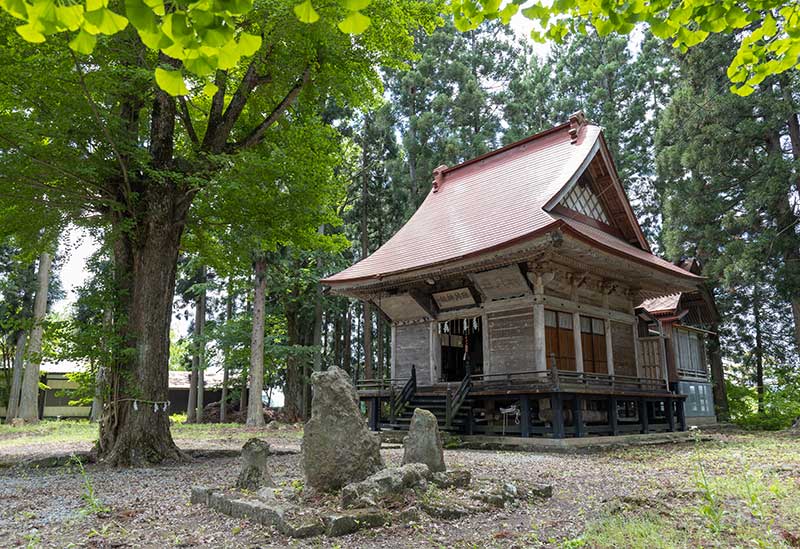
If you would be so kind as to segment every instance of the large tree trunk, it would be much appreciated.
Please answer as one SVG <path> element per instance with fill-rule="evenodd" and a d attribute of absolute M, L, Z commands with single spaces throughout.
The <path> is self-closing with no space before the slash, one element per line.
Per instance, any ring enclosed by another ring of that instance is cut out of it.
<path fill-rule="evenodd" d="M 33 323 L 27 353 L 29 357 L 28 364 L 24 372 L 21 388 L 20 404 L 17 415 L 27 423 L 36 423 L 39 419 L 39 408 L 38 404 L 40 367 L 43 332 L 43 322 L 46 314 L 51 263 L 50 253 L 44 252 L 40 255 L 37 276 L 37 288 L 34 302 Z"/>
<path fill-rule="evenodd" d="M 342 362 L 342 368 L 349 373 L 351 372 L 352 350 L 352 316 L 351 307 L 348 303 L 347 307 L 343 329 L 343 337 Z"/>
<path fill-rule="evenodd" d="M 206 300 L 206 291 L 205 286 L 207 269 L 202 265 L 200 272 L 200 278 L 201 282 L 204 286 L 196 300 L 196 316 L 195 321 L 197 338 L 195 344 L 195 351 L 197 358 L 198 367 L 196 379 L 196 419 L 197 423 L 203 423 L 204 397 L 205 344 Z"/>
<path fill-rule="evenodd" d="M 708 343 L 714 397 L 717 419 L 726 422 L 729 418 L 729 412 L 725 380 L 720 341 L 718 333 L 718 328 L 715 324 L 712 329 L 714 333 L 710 337 Z"/>
<path fill-rule="evenodd" d="M 6 413 L 6 423 L 11 423 L 13 419 L 17 417 L 19 406 L 21 388 L 24 366 L 24 361 L 27 339 L 27 332 L 24 330 L 19 330 L 16 339 L 12 375 L 12 379 Z"/>
<path fill-rule="evenodd" d="M 763 356 L 764 352 L 763 345 L 763 338 L 761 320 L 761 296 L 757 287 L 753 293 L 753 310 L 756 345 L 755 351 L 756 363 L 756 383 L 758 410 L 760 414 L 764 414 L 764 381 Z"/>
<path fill-rule="evenodd" d="M 287 359 L 286 379 L 284 387 L 284 411 L 287 417 L 294 421 L 303 418 L 303 378 L 304 360 L 290 353 Z M 287 336 L 289 346 L 293 347 L 301 344 L 300 338 L 299 311 L 296 301 L 296 291 L 293 290 L 290 302 L 286 304 Z"/>
<path fill-rule="evenodd" d="M 189 386 L 186 415 L 187 415 L 186 423 L 196 423 L 197 421 L 196 407 L 197 397 L 197 384 L 199 369 L 199 358 L 196 352 L 193 352 L 191 362 L 191 369 L 189 379 Z M 197 327 L 196 322 L 192 330 L 192 337 L 196 340 Z"/>
<path fill-rule="evenodd" d="M 103 332 L 102 351 L 101 358 L 97 365 L 95 376 L 95 386 L 90 418 L 91 423 L 100 421 L 104 404 L 104 399 L 107 392 L 107 376 L 110 353 L 111 351 L 110 340 L 113 324 L 113 309 L 109 305 L 104 312 L 103 319 Z"/>
<path fill-rule="evenodd" d="M 220 403 L 220 414 L 219 419 L 220 423 L 225 423 L 227 419 L 227 407 L 228 395 L 229 373 L 230 366 L 229 362 L 230 358 L 227 353 L 223 361 L 223 379 Z M 232 322 L 234 302 L 233 287 L 233 282 L 230 277 L 227 284 L 226 299 L 226 322 Z"/>
<path fill-rule="evenodd" d="M 249 377 L 249 398 L 247 418 L 247 425 L 259 426 L 264 425 L 263 405 L 262 397 L 264 378 L 264 332 L 266 289 L 266 258 L 262 255 L 255 260 L 255 287 L 253 304 L 250 370 Z"/>
<path fill-rule="evenodd" d="M 97 448 L 99 458 L 110 465 L 136 465 L 183 459 L 183 455 L 174 443 L 169 430 L 168 389 L 169 332 L 171 319 L 179 245 L 191 199 L 172 182 L 151 182 L 143 186 L 139 199 L 139 214 L 132 229 L 125 226 L 131 223 L 124 213 L 115 221 L 120 231 L 115 241 L 114 254 L 116 285 L 121 314 L 114 314 L 115 332 L 122 338 L 128 351 L 116 355 L 109 378 L 109 400 L 100 423 L 100 436 Z M 153 151 L 156 159 L 168 154 L 162 151 Z M 167 130 L 153 129 L 154 135 Z"/>

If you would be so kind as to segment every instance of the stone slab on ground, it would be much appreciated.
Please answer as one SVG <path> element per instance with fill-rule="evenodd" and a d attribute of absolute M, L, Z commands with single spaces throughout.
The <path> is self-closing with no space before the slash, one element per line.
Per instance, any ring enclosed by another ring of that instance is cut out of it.
<path fill-rule="evenodd" d="M 427 480 L 432 476 L 428 466 L 422 463 L 412 463 L 398 467 L 391 467 L 381 470 L 362 481 L 349 484 L 342 489 L 341 496 L 342 507 L 346 508 L 374 506 L 380 502 L 390 498 L 395 498 L 402 495 L 406 491 L 418 489 L 423 490 L 427 487 Z"/>
<path fill-rule="evenodd" d="M 534 437 L 528 438 L 504 436 L 489 436 L 481 435 L 463 436 L 461 447 L 467 449 L 492 450 L 512 450 L 532 452 L 564 452 L 585 451 L 589 452 L 624 447 L 680 443 L 698 440 L 711 440 L 713 437 L 695 432 L 673 432 L 586 437 L 576 437 L 557 439 Z"/>

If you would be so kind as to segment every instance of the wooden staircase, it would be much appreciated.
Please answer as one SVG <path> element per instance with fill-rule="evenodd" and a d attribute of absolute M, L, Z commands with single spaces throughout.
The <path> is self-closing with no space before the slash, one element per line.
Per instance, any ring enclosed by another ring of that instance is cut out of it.
<path fill-rule="evenodd" d="M 451 419 L 450 425 L 447 424 L 447 395 L 415 395 L 407 404 L 401 413 L 392 421 L 383 423 L 381 427 L 392 430 L 408 430 L 413 415 L 414 409 L 419 408 L 427 410 L 433 413 L 441 430 L 457 433 L 465 432 L 471 411 L 472 401 L 467 399 Z"/>
<path fill-rule="evenodd" d="M 437 422 L 441 430 L 457 433 L 466 433 L 469 429 L 471 418 L 473 402 L 468 396 L 472 386 L 470 376 L 467 375 L 455 393 L 430 393 L 411 391 L 402 391 L 408 397 L 393 409 L 398 411 L 381 427 L 396 430 L 408 430 L 415 409 L 420 408 L 430 411 L 437 418 Z M 416 379 L 413 369 L 412 371 L 412 384 Z"/>

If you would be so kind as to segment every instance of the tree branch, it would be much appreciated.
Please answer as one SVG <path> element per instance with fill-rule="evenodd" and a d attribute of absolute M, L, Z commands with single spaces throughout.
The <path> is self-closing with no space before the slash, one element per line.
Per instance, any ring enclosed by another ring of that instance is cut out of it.
<path fill-rule="evenodd" d="M 257 145 L 263 140 L 264 135 L 269 127 L 282 116 L 290 104 L 294 102 L 305 84 L 310 80 L 310 67 L 307 67 L 303 74 L 289 91 L 283 99 L 263 121 L 243 140 L 233 144 L 232 147 L 235 150 L 247 148 Z"/>
<path fill-rule="evenodd" d="M 131 187 L 125 162 L 107 126 L 104 122 L 100 114 L 99 110 L 90 93 L 87 86 L 82 68 L 74 51 L 69 47 L 79 79 L 79 82 L 84 95 L 92 111 L 94 117 L 98 125 L 106 138 L 119 165 L 122 173 L 126 194 L 125 199 L 130 207 Z"/>
<path fill-rule="evenodd" d="M 181 108 L 179 112 L 179 115 L 190 139 L 195 146 L 199 146 L 200 145 L 198 137 L 194 128 L 188 108 L 186 98 L 182 96 L 179 100 Z"/>

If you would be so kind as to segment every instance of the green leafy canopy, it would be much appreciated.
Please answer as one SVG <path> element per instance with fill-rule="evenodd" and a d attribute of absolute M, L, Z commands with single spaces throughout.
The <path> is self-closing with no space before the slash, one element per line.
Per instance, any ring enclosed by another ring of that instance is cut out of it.
<path fill-rule="evenodd" d="M 523 0 L 449 0 L 445 8 L 459 31 L 472 30 L 486 20 L 499 20 L 505 25 L 519 12 L 537 24 L 531 35 L 536 40 L 550 39 L 560 42 L 571 32 L 586 33 L 586 21 L 602 36 L 614 32 L 628 35 L 638 24 L 647 24 L 656 37 L 672 41 L 674 46 L 684 51 L 704 41 L 710 34 L 746 31 L 728 71 L 734 93 L 747 95 L 768 76 L 795 68 L 800 54 L 800 6 L 795 2 L 772 0 L 636 0 L 621 2 L 598 0 L 563 0 L 527 2 Z M 64 32 L 73 33 L 69 45 L 76 53 L 89 54 L 95 47 L 98 35 L 113 35 L 132 25 L 146 47 L 182 62 L 185 71 L 199 77 L 207 77 L 216 71 L 234 68 L 241 59 L 254 55 L 261 47 L 261 37 L 248 32 L 239 25 L 241 17 L 253 9 L 253 0 L 201 0 L 185 3 L 166 3 L 162 0 L 124 0 L 123 5 L 109 7 L 109 0 L 87 0 L 75 3 L 68 0 L 0 0 L 0 9 L 24 22 L 15 28 L 26 41 L 40 44 L 49 36 Z M 356 35 L 363 33 L 373 23 L 369 13 L 372 0 L 334 0 L 324 4 L 324 16 L 336 18 L 340 32 Z M 296 4 L 293 11 L 301 22 L 313 25 L 320 19 L 321 1 L 305 0 Z M 171 95 L 182 95 L 188 92 L 176 74 L 166 74 L 163 70 L 157 77 L 158 84 Z"/>

